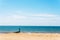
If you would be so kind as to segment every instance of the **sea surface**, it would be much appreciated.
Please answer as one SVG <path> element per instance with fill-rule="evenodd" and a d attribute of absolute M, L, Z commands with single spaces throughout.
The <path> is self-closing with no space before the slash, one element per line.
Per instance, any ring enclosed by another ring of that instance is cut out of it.
<path fill-rule="evenodd" d="M 40 33 L 60 33 L 60 26 L 0 26 L 0 33 L 9 32 L 14 32 L 19 31 L 19 27 L 20 28 L 20 32 L 27 32 Z"/>

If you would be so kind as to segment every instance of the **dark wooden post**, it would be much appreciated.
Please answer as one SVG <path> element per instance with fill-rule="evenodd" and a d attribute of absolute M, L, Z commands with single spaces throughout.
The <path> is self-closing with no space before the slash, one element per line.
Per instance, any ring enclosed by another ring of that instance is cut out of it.
<path fill-rule="evenodd" d="M 13 33 L 20 33 L 20 28 L 17 29 L 19 30 Z"/>

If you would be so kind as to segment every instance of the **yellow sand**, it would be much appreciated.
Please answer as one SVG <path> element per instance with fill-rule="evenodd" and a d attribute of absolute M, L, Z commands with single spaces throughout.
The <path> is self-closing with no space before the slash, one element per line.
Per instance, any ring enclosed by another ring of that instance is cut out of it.
<path fill-rule="evenodd" d="M 0 40 L 60 40 L 60 34 L 54 33 L 10 33 L 6 34 L 0 34 Z"/>

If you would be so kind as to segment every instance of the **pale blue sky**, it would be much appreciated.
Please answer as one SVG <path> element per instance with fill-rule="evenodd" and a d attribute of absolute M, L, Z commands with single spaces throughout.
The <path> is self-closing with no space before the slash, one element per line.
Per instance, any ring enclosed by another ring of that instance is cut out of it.
<path fill-rule="evenodd" d="M 60 18 L 59 20 L 60 16 L 60 0 L 0 0 L 0 17 L 1 21 L 0 19 L 0 25 L 40 25 L 45 26 L 43 25 L 52 26 L 56 25 L 59 26 L 60 24 Z"/>

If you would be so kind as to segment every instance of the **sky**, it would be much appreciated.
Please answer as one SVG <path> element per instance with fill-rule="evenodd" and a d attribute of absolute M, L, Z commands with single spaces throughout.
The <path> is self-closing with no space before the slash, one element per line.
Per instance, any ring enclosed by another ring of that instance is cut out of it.
<path fill-rule="evenodd" d="M 0 25 L 17 25 L 30 26 L 60 26 L 60 0 L 0 0 Z"/>

